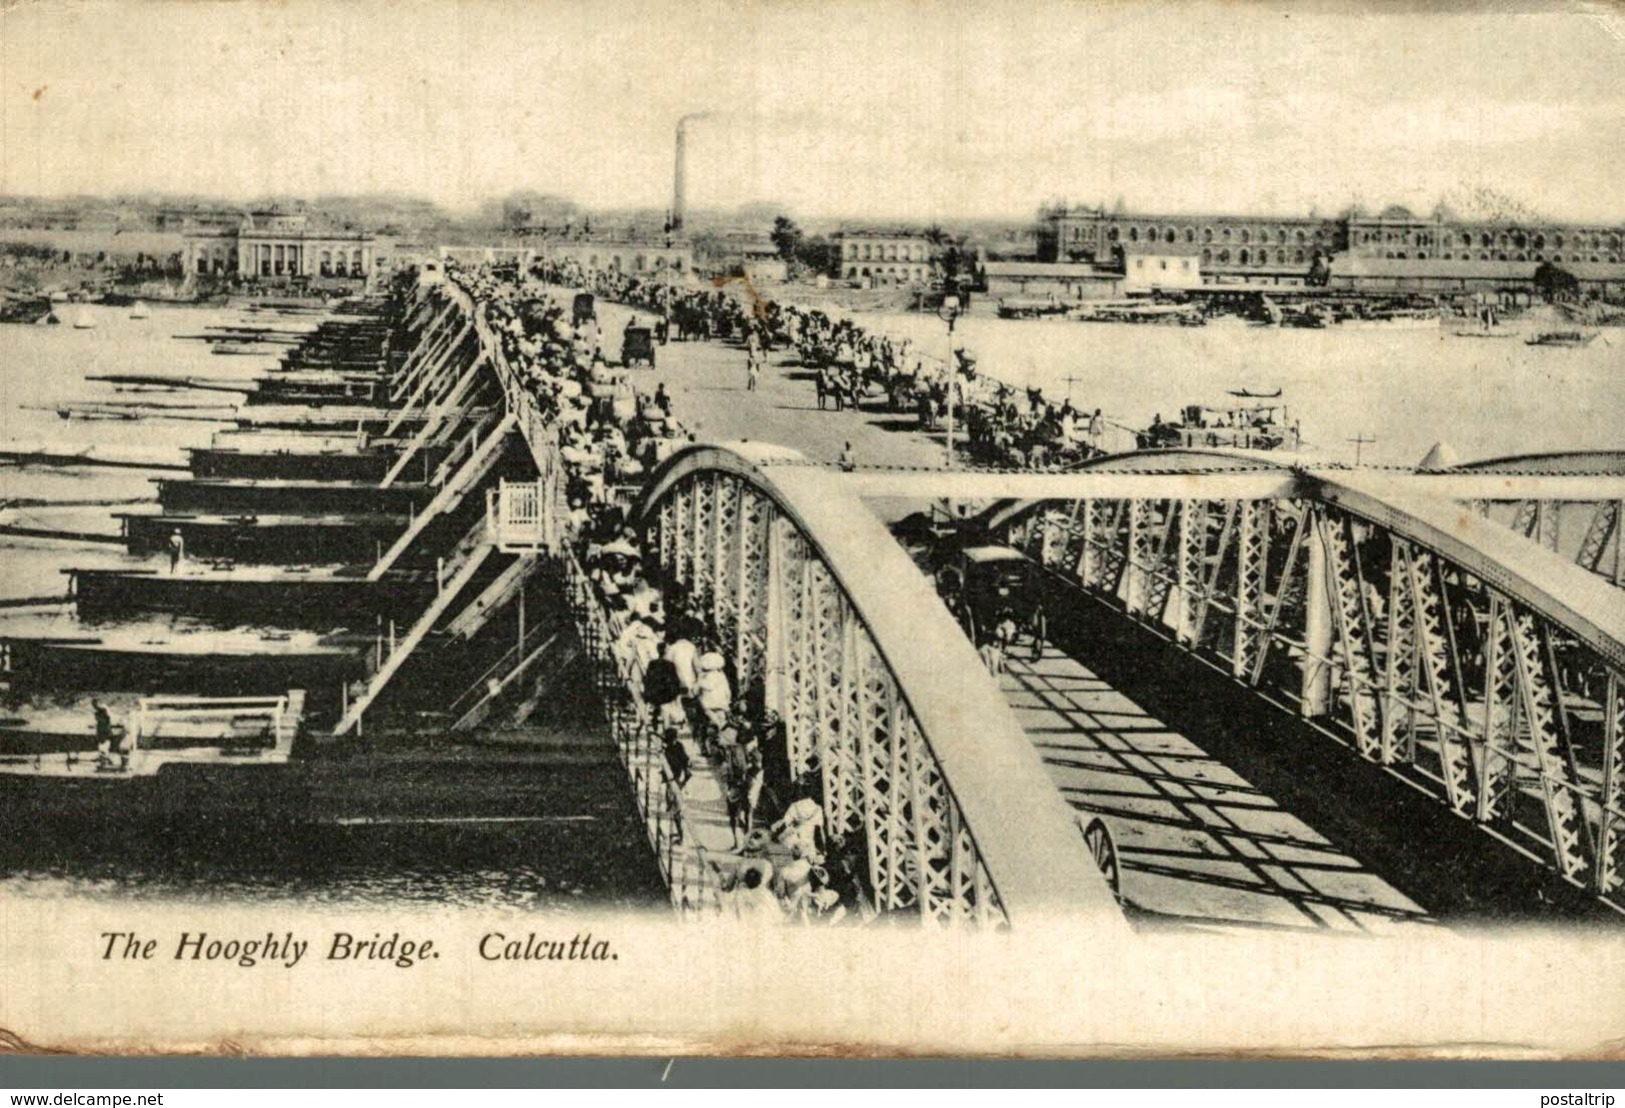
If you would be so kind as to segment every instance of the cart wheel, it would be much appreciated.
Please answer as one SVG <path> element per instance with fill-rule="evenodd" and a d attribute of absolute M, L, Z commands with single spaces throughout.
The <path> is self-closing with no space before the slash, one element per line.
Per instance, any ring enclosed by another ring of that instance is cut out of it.
<path fill-rule="evenodd" d="M 981 645 L 978 640 L 975 614 L 968 604 L 964 604 L 962 621 L 967 635 L 973 647 L 977 647 Z"/>
<path fill-rule="evenodd" d="M 1115 899 L 1122 902 L 1120 871 L 1117 850 L 1112 836 L 1105 822 L 1098 816 L 1091 820 L 1083 832 L 1084 839 L 1097 866 L 1106 880 Z"/>
<path fill-rule="evenodd" d="M 1042 659 L 1047 639 L 1047 619 L 1042 607 L 1035 613 L 1033 632 L 1033 640 L 1031 654 L 1031 660 L 1035 662 Z"/>

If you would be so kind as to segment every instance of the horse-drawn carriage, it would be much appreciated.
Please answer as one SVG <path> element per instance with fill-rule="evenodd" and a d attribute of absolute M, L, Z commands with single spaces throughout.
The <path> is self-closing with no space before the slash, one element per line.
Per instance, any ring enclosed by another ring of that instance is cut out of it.
<path fill-rule="evenodd" d="M 1042 592 L 1042 568 L 1015 548 L 997 545 L 952 546 L 938 558 L 937 587 L 975 646 L 996 640 L 1006 650 L 1018 644 L 1025 645 L 1033 661 L 1042 657 L 1048 632 Z"/>
<path fill-rule="evenodd" d="M 710 339 L 712 331 L 709 313 L 701 307 L 691 302 L 680 302 L 671 309 L 670 317 L 671 325 L 675 330 L 675 339 L 679 341 L 690 341 L 700 339 Z"/>
<path fill-rule="evenodd" d="M 656 359 L 654 333 L 652 328 L 639 326 L 629 326 L 623 331 L 622 365 L 629 368 L 635 365 L 645 365 L 651 369 L 655 367 Z"/>
<path fill-rule="evenodd" d="M 1032 661 L 1042 660 L 1048 638 L 1048 626 L 1043 596 L 1045 583 L 1042 567 L 1015 548 L 987 543 L 985 533 L 973 524 L 962 523 L 940 532 L 922 515 L 919 530 L 929 543 L 938 590 L 976 647 L 994 641 L 1007 652 L 1022 647 Z M 1119 905 L 1128 905 L 1122 886 L 1121 862 L 1113 831 L 1105 818 L 1079 811 L 1073 819 L 1091 857 Z"/>
<path fill-rule="evenodd" d="M 895 412 L 905 412 L 918 407 L 919 376 L 917 372 L 904 373 L 899 372 L 893 374 L 885 383 L 887 393 L 889 410 Z"/>

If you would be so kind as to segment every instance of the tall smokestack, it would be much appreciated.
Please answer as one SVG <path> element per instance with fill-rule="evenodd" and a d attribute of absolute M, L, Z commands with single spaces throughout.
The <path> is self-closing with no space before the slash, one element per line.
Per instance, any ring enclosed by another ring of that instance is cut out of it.
<path fill-rule="evenodd" d="M 677 123 L 675 139 L 675 154 L 674 187 L 671 220 L 672 232 L 679 232 L 683 229 L 686 198 L 686 132 L 687 116 Z"/>
<path fill-rule="evenodd" d="M 673 233 L 683 230 L 686 213 L 686 133 L 688 123 L 713 116 L 711 112 L 689 113 L 679 119 L 676 126 L 674 184 L 671 224 Z"/>

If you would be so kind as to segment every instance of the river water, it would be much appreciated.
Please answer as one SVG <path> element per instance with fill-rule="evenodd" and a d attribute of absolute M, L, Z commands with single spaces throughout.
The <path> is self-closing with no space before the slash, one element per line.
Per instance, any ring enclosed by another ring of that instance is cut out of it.
<path fill-rule="evenodd" d="M 255 820 L 202 815 L 173 818 L 137 834 L 114 812 L 87 813 L 82 819 L 40 819 L 28 804 L 0 804 L 0 908 L 8 898 L 223 899 L 239 902 L 396 905 L 414 903 L 556 912 L 582 907 L 650 907 L 666 900 L 625 781 L 593 702 L 550 719 L 542 743 L 591 750 L 602 757 L 557 757 L 536 749 L 474 748 L 360 752 L 339 762 L 326 758 L 302 768 L 305 818 L 264 825 Z M 284 320 L 241 310 L 153 305 L 148 319 L 131 319 L 129 308 L 72 305 L 63 312 L 70 322 L 83 311 L 94 327 L 0 325 L 0 441 L 138 451 L 184 459 L 183 447 L 202 445 L 228 424 L 167 419 L 117 421 L 61 419 L 55 406 L 69 401 L 144 401 L 216 407 L 240 402 L 240 395 L 214 391 L 138 392 L 86 378 L 113 372 L 248 380 L 276 365 L 283 347 L 265 347 L 256 355 L 213 356 L 207 343 L 179 338 L 215 325 L 307 327 L 316 317 L 303 315 Z M 68 508 L 16 506 L 17 499 L 61 502 L 153 499 L 155 470 L 0 466 L 0 520 L 23 525 L 117 535 L 116 505 L 94 504 Z M 62 567 L 120 564 L 128 559 L 119 545 L 0 535 L 0 599 L 63 595 Z M 42 615 L 42 609 L 0 610 L 0 632 L 55 620 L 69 633 L 75 624 L 72 614 Z"/>
<path fill-rule="evenodd" d="M 1075 407 L 1102 412 L 1127 427 L 1145 427 L 1157 413 L 1169 421 L 1187 404 L 1223 404 L 1230 389 L 1283 390 L 1290 419 L 1300 420 L 1305 447 L 1336 461 L 1355 460 L 1355 438 L 1376 439 L 1359 447 L 1363 462 L 1414 466 L 1438 440 L 1449 444 L 1462 460 L 1542 451 L 1625 448 L 1625 328 L 1606 328 L 1588 347 L 1529 346 L 1520 338 L 1474 338 L 1457 335 L 1460 326 L 1345 325 L 1321 329 L 1258 327 L 1224 321 L 1201 328 L 1007 319 L 973 313 L 958 322 L 954 341 L 975 354 L 982 370 L 1012 385 L 1040 387 L 1055 401 L 1071 393 Z M 912 338 L 937 358 L 949 351 L 945 325 L 931 314 L 854 314 L 855 321 Z"/>
<path fill-rule="evenodd" d="M 164 405 L 228 406 L 242 401 L 239 394 L 214 391 L 142 391 L 86 378 L 118 373 L 248 380 L 276 364 L 281 348 L 265 347 L 256 355 L 213 356 L 208 343 L 175 337 L 201 333 L 209 326 L 249 323 L 258 327 L 280 324 L 230 309 L 151 305 L 149 319 L 131 319 L 131 308 L 100 305 L 66 305 L 59 314 L 71 321 L 83 315 L 94 327 L 0 325 L 0 443 L 102 448 L 184 460 L 184 446 L 207 445 L 212 432 L 228 425 L 177 419 L 109 420 L 62 419 L 56 406 L 69 402 L 147 402 Z M 13 506 L 17 500 L 63 502 L 152 499 L 157 471 L 0 465 L 0 499 Z M 61 594 L 66 586 L 58 568 L 70 564 L 93 567 L 121 561 L 121 546 L 0 535 L 0 556 L 6 567 L 0 578 L 0 599 Z M 119 505 L 90 504 L 65 508 L 7 507 L 0 519 L 20 526 L 117 535 Z"/>

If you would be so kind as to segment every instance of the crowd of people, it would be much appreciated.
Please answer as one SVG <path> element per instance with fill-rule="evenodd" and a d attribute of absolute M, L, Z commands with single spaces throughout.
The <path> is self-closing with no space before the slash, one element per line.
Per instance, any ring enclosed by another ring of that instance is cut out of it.
<path fill-rule="evenodd" d="M 769 350 L 793 350 L 800 366 L 815 371 L 814 388 L 820 410 L 844 410 L 875 401 L 898 413 L 914 411 L 922 431 L 940 431 L 953 413 L 965 449 L 973 461 L 1003 468 L 1053 468 L 1076 464 L 1103 452 L 1108 426 L 1101 410 L 1075 407 L 1070 397 L 1057 403 L 1035 388 L 1017 389 L 980 372 L 973 352 L 956 347 L 952 366 L 923 352 L 912 340 L 872 330 L 822 311 L 755 298 L 748 300 L 719 289 L 691 290 L 663 281 L 640 279 L 617 271 L 587 273 L 572 259 L 544 263 L 537 270 L 556 283 L 588 288 L 602 297 L 638 307 L 655 314 L 657 330 L 679 340 L 713 338 L 739 341 L 747 350 L 747 388 L 754 388 Z"/>
<path fill-rule="evenodd" d="M 627 487 L 692 438 L 675 416 L 663 384 L 651 394 L 638 393 L 606 363 L 597 317 L 568 312 L 548 298 L 546 285 L 570 281 L 604 296 L 631 302 L 657 315 L 656 328 L 676 314 L 700 313 L 712 333 L 742 334 L 766 350 L 768 329 L 762 321 L 742 320 L 710 295 L 616 281 L 612 275 L 589 276 L 556 265 L 531 274 L 500 274 L 492 269 L 458 270 L 453 277 L 474 301 L 544 421 L 557 426 L 568 511 L 567 534 L 601 610 L 621 676 L 639 691 L 641 722 L 660 742 L 670 813 L 680 836 L 694 834 L 685 803 L 700 758 L 723 785 L 732 850 L 706 859 L 726 909 L 757 922 L 833 923 L 866 916 L 864 843 L 827 836 L 817 755 L 797 773 L 791 765 L 784 721 L 768 705 L 760 679 L 742 686 L 733 660 L 683 585 L 661 571 L 626 514 Z"/>
<path fill-rule="evenodd" d="M 528 277 L 506 281 L 488 270 L 459 271 L 458 279 L 478 303 L 507 360 L 523 383 L 542 420 L 558 426 L 560 451 L 570 474 L 566 492 L 571 513 L 579 520 L 596 504 L 607 503 L 616 487 L 634 483 L 694 437 L 673 414 L 671 397 L 661 382 L 651 391 L 640 391 L 605 358 L 603 331 L 595 315 L 574 313 L 548 299 L 546 288 Z"/>

